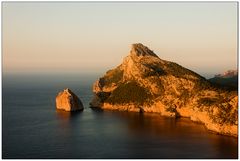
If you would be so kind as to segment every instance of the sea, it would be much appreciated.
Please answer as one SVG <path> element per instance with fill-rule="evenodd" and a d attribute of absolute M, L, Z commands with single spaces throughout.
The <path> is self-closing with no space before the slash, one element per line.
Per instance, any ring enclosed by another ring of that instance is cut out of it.
<path fill-rule="evenodd" d="M 106 111 L 89 108 L 89 103 L 93 97 L 92 88 L 92 83 L 100 76 L 96 74 L 54 75 L 31 75 L 2 75 L 2 158 L 7 159 L 77 159 L 147 159 L 195 159 L 199 158 L 203 159 L 220 158 L 238 158 L 238 138 L 220 135 L 208 131 L 203 124 L 190 121 L 188 118 L 180 118 L 176 119 L 162 116 L 156 114 L 110 111 Z M 56 110 L 55 103 L 56 94 L 65 88 L 70 88 L 82 101 L 84 105 L 84 111 L 80 112 L 72 113 Z"/>

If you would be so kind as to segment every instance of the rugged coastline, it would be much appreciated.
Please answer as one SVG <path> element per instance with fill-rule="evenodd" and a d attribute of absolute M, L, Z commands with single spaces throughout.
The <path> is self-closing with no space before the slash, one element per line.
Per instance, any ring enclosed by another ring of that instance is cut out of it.
<path fill-rule="evenodd" d="M 173 62 L 160 59 L 155 53 L 145 46 L 141 44 L 133 44 L 130 53 L 118 67 L 109 71 L 102 77 L 95 82 L 93 86 L 94 97 L 90 105 L 93 107 L 109 110 L 113 110 L 137 112 L 149 112 L 158 113 L 164 116 L 175 117 L 189 117 L 191 120 L 203 123 L 207 129 L 223 135 L 238 136 L 238 98 L 237 91 L 228 91 L 214 86 L 207 80 L 203 77 Z"/>

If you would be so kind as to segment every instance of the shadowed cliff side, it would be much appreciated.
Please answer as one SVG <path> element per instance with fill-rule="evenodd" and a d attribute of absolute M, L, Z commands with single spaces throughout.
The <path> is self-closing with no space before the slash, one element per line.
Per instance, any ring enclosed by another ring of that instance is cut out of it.
<path fill-rule="evenodd" d="M 93 107 L 104 109 L 124 111 L 145 112 L 150 112 L 159 113 L 164 116 L 177 117 L 181 116 L 186 117 L 190 117 L 191 120 L 201 122 L 209 129 L 218 133 L 237 137 L 238 115 L 238 99 L 237 92 L 224 90 L 211 85 L 205 78 L 173 62 L 160 59 L 155 53 L 145 46 L 141 44 L 133 44 L 129 55 L 123 59 L 123 63 L 114 69 L 110 70 L 102 77 L 95 82 L 93 86 L 94 97 L 90 105 Z"/>

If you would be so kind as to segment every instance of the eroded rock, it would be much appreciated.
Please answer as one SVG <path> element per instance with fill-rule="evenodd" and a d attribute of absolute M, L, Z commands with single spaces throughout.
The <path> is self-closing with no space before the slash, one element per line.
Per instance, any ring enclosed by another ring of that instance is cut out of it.
<path fill-rule="evenodd" d="M 71 111 L 75 111 L 82 110 L 84 109 L 83 105 L 81 101 L 70 89 L 67 88 L 63 90 L 64 91 L 59 92 L 56 98 L 56 108 L 60 110 Z"/>

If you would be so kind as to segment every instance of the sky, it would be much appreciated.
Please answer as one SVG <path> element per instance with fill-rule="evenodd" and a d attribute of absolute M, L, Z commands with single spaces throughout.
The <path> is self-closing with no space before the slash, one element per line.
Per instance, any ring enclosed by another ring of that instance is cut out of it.
<path fill-rule="evenodd" d="M 212 76 L 230 69 L 237 69 L 237 6 L 237 2 L 70 2 L 2 2 L 2 36 L 3 74 L 40 73 L 104 73 L 108 70 L 115 67 L 121 63 L 124 57 L 128 56 L 130 49 L 132 43 L 141 43 L 147 46 L 151 49 L 162 59 L 175 62 L 206 77 Z"/>

